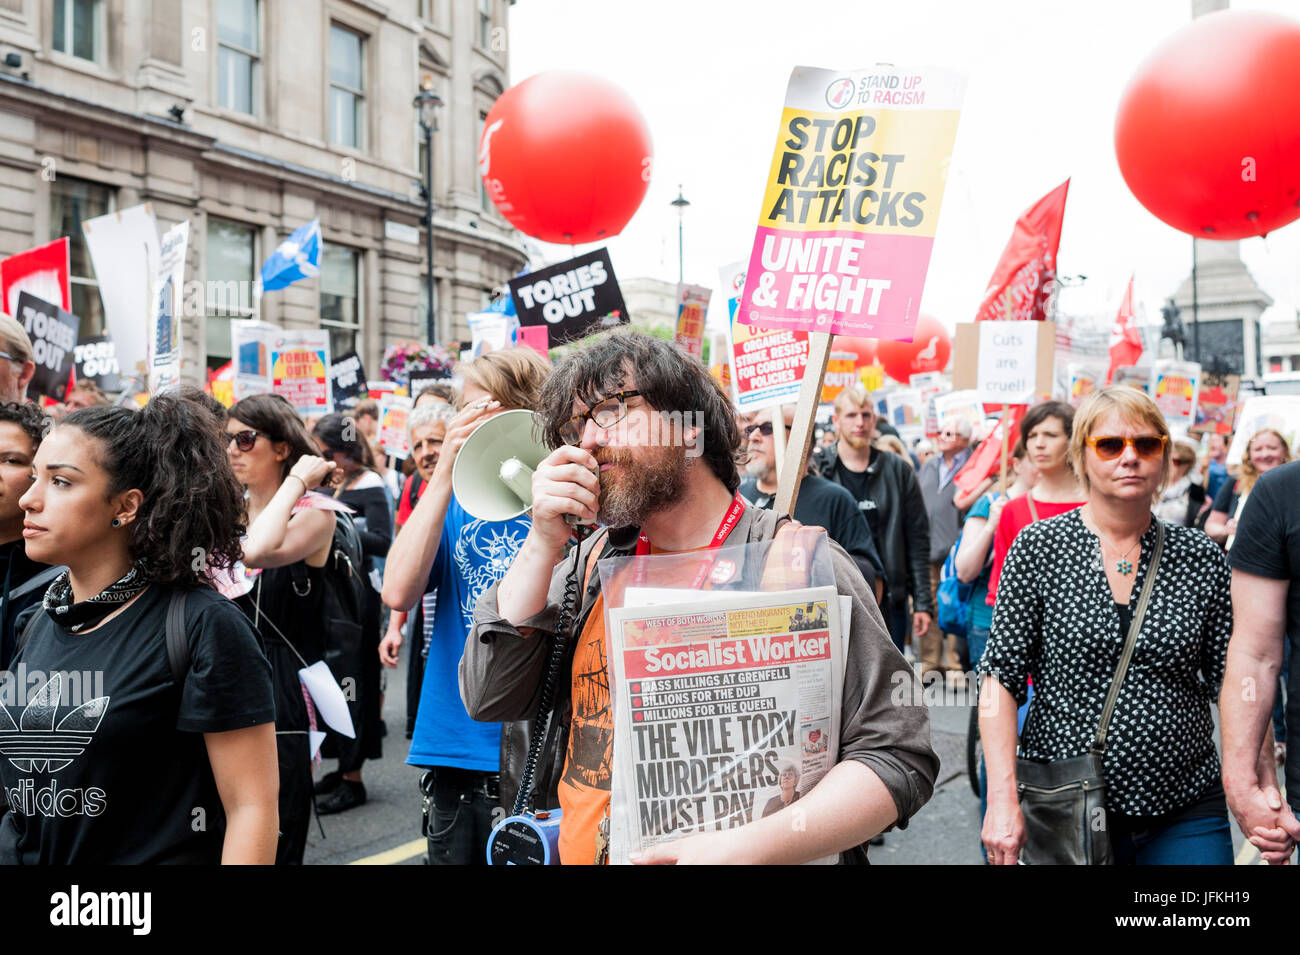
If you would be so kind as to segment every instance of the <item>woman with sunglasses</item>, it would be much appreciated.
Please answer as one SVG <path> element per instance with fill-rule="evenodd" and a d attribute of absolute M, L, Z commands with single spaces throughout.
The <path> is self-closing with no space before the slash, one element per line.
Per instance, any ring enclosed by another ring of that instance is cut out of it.
<path fill-rule="evenodd" d="M 354 420 L 337 412 L 320 418 L 312 432 L 324 458 L 334 463 L 340 475 L 333 496 L 353 510 L 365 561 L 362 574 L 369 579 L 362 591 L 362 633 L 359 659 L 353 664 L 357 675 L 356 713 L 354 717 L 355 737 L 351 739 L 331 734 L 326 755 L 338 754 L 338 769 L 325 775 L 315 786 L 318 814 L 334 814 L 366 803 L 367 796 L 361 775 L 365 759 L 382 759 L 381 726 L 381 667 L 378 656 L 383 608 L 378 588 L 372 583 L 381 579 L 382 563 L 392 541 L 393 514 L 388 489 L 377 470 L 369 442 L 358 431 Z"/>
<path fill-rule="evenodd" d="M 280 788 L 279 805 L 281 835 L 275 858 L 278 864 L 302 864 L 311 814 L 312 787 L 309 739 L 310 719 L 297 671 L 322 657 L 324 568 L 334 543 L 334 512 L 321 504 L 334 502 L 311 492 L 335 467 L 316 455 L 317 448 L 295 410 L 279 395 L 255 395 L 233 404 L 225 429 L 228 436 L 227 455 L 237 480 L 247 489 L 246 506 L 249 531 L 244 544 L 244 563 L 256 572 L 251 590 L 237 601 L 261 636 L 274 678 Z"/>
<path fill-rule="evenodd" d="M 44 676 L 40 685 L 19 687 L 20 699 L 6 698 L 0 712 L 0 775 L 10 810 L 0 825 L 0 863 L 31 864 L 270 863 L 275 855 L 277 780 L 271 674 L 249 620 L 208 584 L 207 567 L 229 568 L 240 557 L 242 498 L 206 409 L 171 396 L 156 396 L 141 410 L 98 406 L 71 413 L 42 441 L 32 464 L 33 480 L 21 500 L 27 556 L 68 570 L 53 581 L 21 637 L 17 665 Z M 168 615 L 180 609 L 187 653 L 168 654 Z M 183 675 L 172 669 L 188 658 Z"/>
<path fill-rule="evenodd" d="M 1162 523 L 1151 514 L 1152 502 L 1169 469 L 1169 432 L 1161 412 L 1143 392 L 1117 385 L 1089 395 L 1077 411 L 1068 453 L 1088 496 L 1083 508 L 1033 524 L 1018 536 L 1006 559 L 989 642 L 981 663 L 980 728 L 988 774 L 988 805 L 981 836 L 992 864 L 1015 864 L 1027 837 L 1017 789 L 1017 707 L 1024 703 L 1031 675 L 1035 691 L 1018 745 L 1023 760 L 1048 762 L 1086 755 L 1101 730 L 1104 704 L 1115 682 L 1119 687 L 1104 736 L 1105 825 L 1117 864 L 1232 864 L 1232 848 L 1209 702 L 1218 694 L 1232 622 L 1228 568 L 1222 552 L 1198 530 Z M 1154 583 L 1144 613 L 1139 598 L 1152 574 Z M 1136 616 L 1135 650 L 1124 652 Z"/>

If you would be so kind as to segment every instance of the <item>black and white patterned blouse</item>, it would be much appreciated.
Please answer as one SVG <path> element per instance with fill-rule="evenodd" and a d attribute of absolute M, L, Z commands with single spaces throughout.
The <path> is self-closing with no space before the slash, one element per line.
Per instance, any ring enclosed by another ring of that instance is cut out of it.
<path fill-rule="evenodd" d="M 1218 695 L 1232 623 L 1229 568 L 1222 552 L 1202 531 L 1165 524 L 1164 550 L 1152 596 L 1110 724 L 1104 758 L 1108 808 L 1130 816 L 1158 816 L 1188 807 L 1212 789 L 1220 778 L 1220 765 L 1213 741 L 1210 701 Z M 1035 693 L 1019 744 L 1022 757 L 1052 761 L 1086 754 L 1100 721 L 1101 713 L 1126 637 L 1103 567 L 1100 541 L 1075 511 L 1024 527 L 1009 550 L 998 591 L 990 638 L 979 671 L 993 676 L 1023 705 L 1027 696 L 1027 677 L 1032 673 Z M 1134 611 L 1150 564 L 1156 535 L 1155 520 L 1143 535 L 1130 603 Z"/>

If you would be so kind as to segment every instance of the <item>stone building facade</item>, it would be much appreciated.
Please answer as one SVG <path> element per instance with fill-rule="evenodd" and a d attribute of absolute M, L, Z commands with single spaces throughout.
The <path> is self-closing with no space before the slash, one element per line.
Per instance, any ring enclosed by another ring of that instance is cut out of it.
<path fill-rule="evenodd" d="M 73 304 L 87 336 L 103 329 L 102 307 L 80 229 L 82 219 L 150 201 L 162 230 L 187 218 L 191 223 L 186 279 L 204 282 L 203 300 L 185 312 L 185 376 L 192 380 L 229 359 L 229 320 L 252 314 L 252 282 L 266 257 L 293 229 L 319 216 L 324 243 L 320 276 L 265 295 L 260 317 L 288 328 L 330 327 L 336 353 L 355 345 L 372 375 L 389 343 L 426 338 L 421 141 L 413 99 L 424 84 L 445 101 L 434 138 L 435 268 L 438 339 L 444 343 L 469 339 L 466 321 L 528 258 L 518 236 L 484 196 L 477 170 L 477 144 L 484 117 L 507 85 L 506 0 L 0 0 L 0 258 L 66 234 L 72 238 Z"/>

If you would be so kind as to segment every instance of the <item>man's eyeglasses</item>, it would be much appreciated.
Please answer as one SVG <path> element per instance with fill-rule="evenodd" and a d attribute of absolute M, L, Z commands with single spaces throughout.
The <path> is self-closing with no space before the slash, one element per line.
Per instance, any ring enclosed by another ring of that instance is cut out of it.
<path fill-rule="evenodd" d="M 6 352 L 0 351 L 0 359 L 5 359 L 20 364 L 25 363 L 25 360 L 12 355 Z"/>
<path fill-rule="evenodd" d="M 1096 453 L 1099 459 L 1107 461 L 1119 458 L 1127 446 L 1132 446 L 1140 457 L 1149 459 L 1161 455 L 1168 440 L 1167 436 L 1153 435 L 1126 438 L 1115 436 L 1093 436 L 1088 438 L 1086 442 Z"/>
<path fill-rule="evenodd" d="M 770 437 L 773 433 L 773 425 L 771 421 L 758 424 L 752 424 L 747 426 L 744 431 L 744 438 L 749 439 L 755 431 L 765 437 Z"/>
<path fill-rule="evenodd" d="M 573 416 L 559 428 L 559 435 L 566 444 L 576 446 L 580 444 L 588 420 L 594 422 L 599 428 L 608 429 L 624 419 L 627 414 L 626 399 L 639 396 L 640 392 L 636 390 L 625 390 L 617 393 L 601 400 L 585 413 Z"/>
<path fill-rule="evenodd" d="M 246 429 L 235 433 L 228 434 L 228 444 L 232 439 L 241 452 L 248 452 L 252 450 L 256 443 L 257 438 L 263 435 L 259 432 L 250 429 Z"/>

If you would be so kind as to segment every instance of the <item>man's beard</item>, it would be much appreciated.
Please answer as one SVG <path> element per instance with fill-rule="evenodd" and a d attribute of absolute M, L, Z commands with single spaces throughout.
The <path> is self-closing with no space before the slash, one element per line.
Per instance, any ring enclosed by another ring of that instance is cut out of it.
<path fill-rule="evenodd" d="M 760 480 L 766 480 L 770 469 L 766 461 L 762 458 L 756 456 L 747 461 L 744 467 L 747 474 Z"/>
<path fill-rule="evenodd" d="M 604 448 L 594 453 L 598 463 L 618 465 L 617 469 L 601 475 L 598 516 L 600 522 L 614 527 L 639 526 L 655 511 L 679 502 L 685 491 L 687 465 L 684 446 L 671 445 L 644 448 L 641 455 L 626 449 Z"/>
<path fill-rule="evenodd" d="M 851 448 L 855 450 L 863 450 L 869 447 L 871 442 L 870 434 L 864 437 L 859 437 L 846 432 L 841 435 L 843 441 Z"/>

